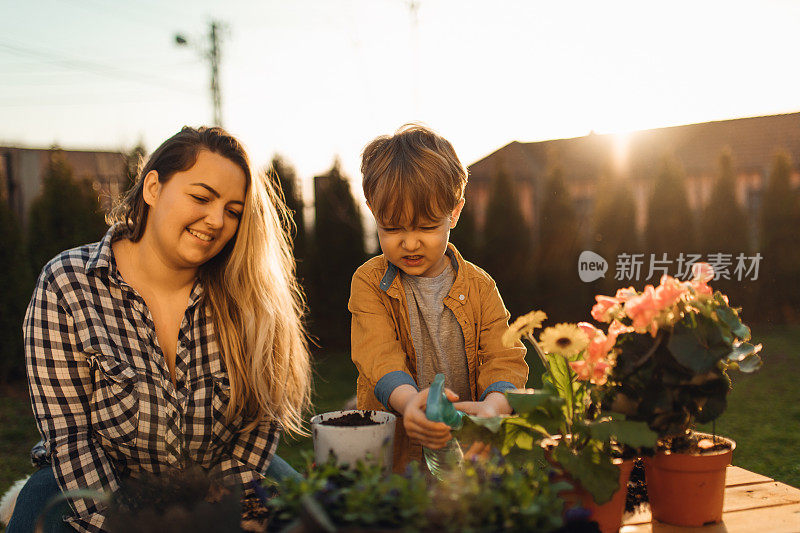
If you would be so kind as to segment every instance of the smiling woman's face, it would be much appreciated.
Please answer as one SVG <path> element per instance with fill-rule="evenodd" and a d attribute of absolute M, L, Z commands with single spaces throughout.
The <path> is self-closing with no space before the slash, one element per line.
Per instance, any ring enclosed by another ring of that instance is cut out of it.
<path fill-rule="evenodd" d="M 217 255 L 236 233 L 243 212 L 246 187 L 246 176 L 242 169 L 234 162 L 220 155 L 207 150 L 201 150 L 194 165 L 187 170 L 177 172 L 164 183 L 159 182 L 157 174 L 151 171 L 145 178 L 143 194 L 149 209 L 145 237 L 152 240 L 157 252 L 170 267 L 181 269 L 196 269 Z"/>

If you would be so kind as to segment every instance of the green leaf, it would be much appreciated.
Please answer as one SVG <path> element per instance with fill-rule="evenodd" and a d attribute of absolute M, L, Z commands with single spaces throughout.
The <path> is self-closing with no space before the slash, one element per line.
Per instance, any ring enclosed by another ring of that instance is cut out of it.
<path fill-rule="evenodd" d="M 543 438 L 550 435 L 550 432 L 542 425 L 531 422 L 529 416 L 524 417 L 509 417 L 504 420 L 504 438 L 502 445 L 501 452 L 505 454 L 516 447 L 526 450 L 531 450 L 539 446 L 535 445 Z"/>
<path fill-rule="evenodd" d="M 498 433 L 500 430 L 504 421 L 507 417 L 500 416 L 490 417 L 479 417 L 471 415 L 466 415 L 466 418 L 470 420 L 474 424 L 484 428 L 493 433 Z"/>
<path fill-rule="evenodd" d="M 453 432 L 462 444 L 467 446 L 475 442 L 482 442 L 494 446 L 500 446 L 503 441 L 503 421 L 505 417 L 495 417 L 483 418 L 470 415 L 466 415 L 462 419 L 463 424 L 461 428 Z"/>
<path fill-rule="evenodd" d="M 614 465 L 609 454 L 604 452 L 596 446 L 587 446 L 576 453 L 563 446 L 559 446 L 554 451 L 554 459 L 576 480 L 590 493 L 597 504 L 602 504 L 608 502 L 619 488 L 619 468 Z"/>
<path fill-rule="evenodd" d="M 655 448 L 658 435 L 648 427 L 647 423 L 642 421 L 632 421 L 615 418 L 605 418 L 590 425 L 590 431 L 593 438 L 605 442 L 609 441 L 612 437 L 617 442 L 635 448 Z"/>
<path fill-rule="evenodd" d="M 748 373 L 752 373 L 756 371 L 761 367 L 762 363 L 762 359 L 757 354 L 752 354 L 744 359 L 738 363 L 738 367 L 741 372 Z"/>
<path fill-rule="evenodd" d="M 733 334 L 738 338 L 746 341 L 750 339 L 751 333 L 749 328 L 741 322 L 738 316 L 720 297 L 716 300 L 722 304 L 715 311 L 720 320 L 728 326 Z"/>
<path fill-rule="evenodd" d="M 574 394 L 571 377 L 571 370 L 566 359 L 560 356 L 550 356 L 550 374 L 553 384 L 558 392 L 558 396 L 565 400 L 566 407 L 570 418 L 574 407 Z"/>
<path fill-rule="evenodd" d="M 718 325 L 709 318 L 701 315 L 687 317 L 675 324 L 672 335 L 669 340 L 668 347 L 672 355 L 679 364 L 696 373 L 705 373 L 715 367 L 716 363 L 729 353 L 730 347 L 724 342 Z"/>
<path fill-rule="evenodd" d="M 532 393 L 527 393 L 510 391 L 505 393 L 510 405 L 515 412 L 519 414 L 524 414 L 532 412 L 538 409 L 543 409 L 547 412 L 558 412 L 564 404 L 564 400 L 552 394 L 542 391 L 535 391 Z"/>
<path fill-rule="evenodd" d="M 762 344 L 754 345 L 746 342 L 742 342 L 737 344 L 732 351 L 728 354 L 727 359 L 731 361 L 739 362 L 752 355 L 760 352 L 762 348 Z"/>

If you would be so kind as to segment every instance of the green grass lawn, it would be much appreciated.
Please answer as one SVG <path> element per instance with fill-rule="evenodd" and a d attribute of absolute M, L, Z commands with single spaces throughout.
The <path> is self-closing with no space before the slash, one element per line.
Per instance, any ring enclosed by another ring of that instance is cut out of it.
<path fill-rule="evenodd" d="M 754 328 L 754 339 L 763 344 L 764 367 L 757 373 L 750 375 L 734 374 L 734 388 L 729 397 L 728 411 L 716 422 L 716 432 L 738 441 L 733 460 L 734 464 L 800 488 L 800 447 L 796 444 L 800 435 L 800 331 L 800 327 Z M 33 422 L 25 384 L 0 388 L 0 493 L 4 492 L 15 480 L 31 472 L 28 456 L 31 445 L 40 438 Z M 332 353 L 315 358 L 314 413 L 340 409 L 347 400 L 354 395 L 356 371 L 347 354 Z M 311 438 L 294 439 L 287 437 L 282 440 L 278 453 L 296 467 L 302 466 L 301 451 L 312 449 Z M 528 386 L 536 386 L 536 380 L 532 376 Z M 533 369 L 535 361 L 528 360 Z"/>

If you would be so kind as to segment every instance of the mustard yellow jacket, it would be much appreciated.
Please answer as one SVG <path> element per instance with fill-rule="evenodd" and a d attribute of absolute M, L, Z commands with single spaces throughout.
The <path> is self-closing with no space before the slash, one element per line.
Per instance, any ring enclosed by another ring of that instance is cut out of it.
<path fill-rule="evenodd" d="M 369 260 L 357 269 L 353 277 L 348 308 L 352 315 L 351 338 L 351 356 L 358 370 L 357 389 L 358 409 L 393 411 L 388 405 L 388 397 L 396 386 L 405 383 L 417 385 L 416 355 L 409 324 L 407 303 L 397 267 L 381 255 Z M 455 282 L 443 302 L 453 312 L 463 332 L 472 400 L 482 399 L 490 392 L 525 387 L 528 375 L 528 367 L 524 359 L 526 351 L 521 342 L 509 349 L 502 345 L 501 338 L 508 326 L 509 315 L 492 278 L 476 265 L 464 260 L 452 244 L 448 244 L 448 255 L 456 272 Z M 394 469 L 401 472 L 410 460 L 420 460 L 422 456 L 421 446 L 408 440 L 400 417 L 397 424 L 394 447 Z"/>

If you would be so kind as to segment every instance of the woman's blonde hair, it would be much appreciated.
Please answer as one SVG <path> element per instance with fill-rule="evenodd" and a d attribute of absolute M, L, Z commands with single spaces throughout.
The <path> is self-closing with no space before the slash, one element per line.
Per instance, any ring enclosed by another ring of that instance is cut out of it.
<path fill-rule="evenodd" d="M 143 236 L 149 208 L 142 198 L 143 177 L 152 170 L 157 171 L 160 182 L 167 182 L 176 172 L 190 169 L 201 150 L 208 150 L 235 162 L 244 172 L 248 183 L 243 214 L 236 234 L 220 253 L 201 267 L 199 275 L 205 288 L 205 303 L 211 311 L 219 346 L 231 385 L 231 397 L 226 414 L 230 420 L 242 413 L 247 423 L 245 430 L 251 430 L 264 420 L 277 420 L 289 433 L 306 434 L 302 416 L 310 403 L 311 374 L 307 341 L 302 319 L 305 308 L 303 295 L 295 277 L 295 264 L 291 249 L 290 217 L 280 190 L 268 175 L 252 175 L 245 150 L 236 139 L 220 128 L 185 128 L 163 143 L 151 156 L 139 175 L 137 182 L 110 215 L 110 222 L 122 223 L 125 236 L 136 242 Z"/>

